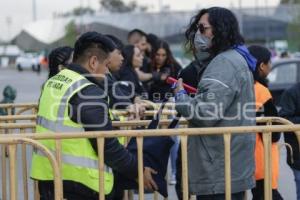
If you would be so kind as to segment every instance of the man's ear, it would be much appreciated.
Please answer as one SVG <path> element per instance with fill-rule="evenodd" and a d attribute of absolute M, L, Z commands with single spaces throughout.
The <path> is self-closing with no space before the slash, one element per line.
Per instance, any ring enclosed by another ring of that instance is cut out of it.
<path fill-rule="evenodd" d="M 262 71 L 264 67 L 264 63 L 262 62 L 259 66 L 259 70 Z"/>
<path fill-rule="evenodd" d="M 98 60 L 96 56 L 91 56 L 88 61 L 88 64 L 89 68 L 92 72 L 96 71 L 98 63 Z"/>

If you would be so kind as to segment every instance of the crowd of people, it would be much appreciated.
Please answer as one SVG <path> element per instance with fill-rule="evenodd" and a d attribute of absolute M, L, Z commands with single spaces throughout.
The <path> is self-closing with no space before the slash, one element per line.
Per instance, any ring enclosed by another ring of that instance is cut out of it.
<path fill-rule="evenodd" d="M 37 125 L 37 133 L 54 132 L 112 130 L 112 120 L 123 120 L 115 116 L 112 111 L 116 109 L 127 109 L 130 114 L 129 119 L 143 119 L 146 108 L 143 99 L 158 102 L 173 101 L 178 114 L 188 120 L 190 127 L 255 126 L 255 116 L 281 116 L 299 124 L 299 107 L 295 95 L 299 93 L 299 84 L 283 94 L 282 109 L 279 113 L 273 103 L 266 78 L 271 66 L 271 53 L 266 47 L 255 45 L 247 47 L 239 29 L 238 21 L 230 10 L 218 7 L 200 10 L 192 19 L 185 33 L 188 50 L 193 54 L 193 61 L 183 69 L 175 59 L 168 43 L 152 33 L 146 33 L 138 29 L 129 31 L 127 45 L 113 35 L 106 35 L 96 32 L 87 32 L 80 36 L 73 47 L 58 47 L 49 54 L 49 78 L 43 87 L 39 102 Z M 225 199 L 224 145 L 222 136 L 190 136 L 188 142 L 189 191 L 200 200 Z M 248 133 L 250 134 L 233 135 L 231 141 L 231 191 L 233 200 L 243 200 L 246 190 L 252 190 L 254 200 L 264 200 L 264 150 L 261 133 Z M 64 199 L 98 199 L 99 186 L 97 165 L 93 165 L 97 159 L 97 139 L 63 140 L 63 162 L 62 175 L 64 187 Z M 135 154 L 127 150 L 120 138 L 107 138 L 105 142 L 105 163 L 108 169 L 105 173 L 105 194 L 107 199 L 123 199 L 120 176 L 132 180 L 137 179 L 137 158 Z M 39 191 L 43 200 L 53 199 L 53 174 L 50 165 L 42 155 L 37 152 L 33 156 L 31 177 L 39 181 Z M 174 145 L 170 151 L 172 166 L 170 183 L 175 184 L 178 198 L 182 200 L 181 179 L 181 156 L 177 138 L 172 138 Z M 280 133 L 272 133 L 272 199 L 283 199 L 278 190 L 279 156 L 277 144 L 280 138 Z M 150 162 L 144 162 L 144 189 L 151 191 L 156 190 L 161 191 L 161 185 L 154 177 L 161 174 L 161 170 L 145 164 Z M 297 188 L 297 198 L 300 199 L 299 150 L 295 137 L 292 133 L 286 140 L 294 145 L 294 162 L 290 163 L 294 171 Z M 158 143 L 151 146 L 154 152 L 150 160 L 154 162 L 166 150 Z M 197 94 L 190 94 L 183 88 L 183 82 L 197 89 Z M 172 86 L 166 82 L 168 77 L 178 78 L 178 83 Z M 43 141 L 44 145 L 55 152 L 55 144 L 50 141 Z M 244 108 L 246 112 L 239 112 Z"/>

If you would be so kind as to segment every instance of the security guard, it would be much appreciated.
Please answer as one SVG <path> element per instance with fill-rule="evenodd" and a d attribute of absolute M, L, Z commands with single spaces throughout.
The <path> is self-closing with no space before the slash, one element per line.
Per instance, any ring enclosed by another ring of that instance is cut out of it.
<path fill-rule="evenodd" d="M 106 37 L 96 32 L 87 32 L 78 39 L 75 44 L 73 64 L 48 80 L 44 86 L 40 97 L 37 121 L 37 134 L 41 134 L 55 132 L 70 132 L 89 131 L 112 130 L 112 126 L 108 111 L 108 106 L 106 100 L 105 91 L 99 87 L 99 81 L 103 79 L 105 72 L 107 72 L 108 58 L 108 54 L 112 51 L 109 47 Z M 64 198 L 73 200 L 94 199 L 98 199 L 99 185 L 98 159 L 97 152 L 97 144 L 96 139 L 69 139 L 67 140 L 62 140 L 62 175 L 64 190 Z M 104 155 L 105 153 L 105 164 L 114 170 L 125 175 L 129 178 L 136 179 L 137 175 L 137 158 L 126 151 L 116 138 L 110 138 L 105 140 Z M 33 154 L 32 163 L 31 177 L 39 182 L 39 191 L 42 200 L 54 199 L 53 184 L 53 172 L 50 163 L 44 155 L 39 151 Z M 105 174 L 105 195 L 110 199 L 113 195 L 113 174 L 108 171 Z M 146 189 L 154 190 L 156 185 L 152 178 L 151 174 L 155 173 L 151 168 L 145 167 L 144 174 Z M 46 146 L 49 150 L 55 153 L 55 144 L 53 140 L 42 140 L 42 144 Z"/>

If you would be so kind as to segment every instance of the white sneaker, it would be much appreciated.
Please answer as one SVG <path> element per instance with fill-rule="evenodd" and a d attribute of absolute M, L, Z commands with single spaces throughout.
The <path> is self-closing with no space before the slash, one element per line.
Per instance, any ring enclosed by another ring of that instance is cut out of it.
<path fill-rule="evenodd" d="M 169 180 L 169 184 L 171 185 L 175 185 L 176 183 L 176 176 L 175 175 L 171 175 L 170 179 Z"/>

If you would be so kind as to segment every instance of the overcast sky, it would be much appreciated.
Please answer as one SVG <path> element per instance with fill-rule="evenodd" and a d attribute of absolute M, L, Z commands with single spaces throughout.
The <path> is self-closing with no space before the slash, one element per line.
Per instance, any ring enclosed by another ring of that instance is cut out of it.
<path fill-rule="evenodd" d="M 23 25 L 32 21 L 32 0 L 0 0 L 0 24 L 1 28 L 0 35 L 0 39 L 7 39 L 18 33 L 21 29 Z M 169 6 L 171 10 L 192 10 L 203 7 L 217 6 L 232 7 L 238 7 L 239 3 L 239 0 L 137 0 L 138 4 L 143 5 L 147 5 L 151 11 L 158 11 L 160 6 L 160 5 Z M 37 9 L 37 19 L 51 18 L 55 12 L 59 13 L 68 11 L 72 9 L 81 5 L 88 6 L 88 5 L 96 10 L 100 10 L 99 0 L 35 0 Z M 279 2 L 279 0 L 241 0 L 241 5 L 244 7 L 253 7 L 257 6 L 262 7 L 266 6 L 266 4 L 270 6 L 276 6 Z M 124 0 L 125 2 L 129 2 L 131 0 Z"/>

